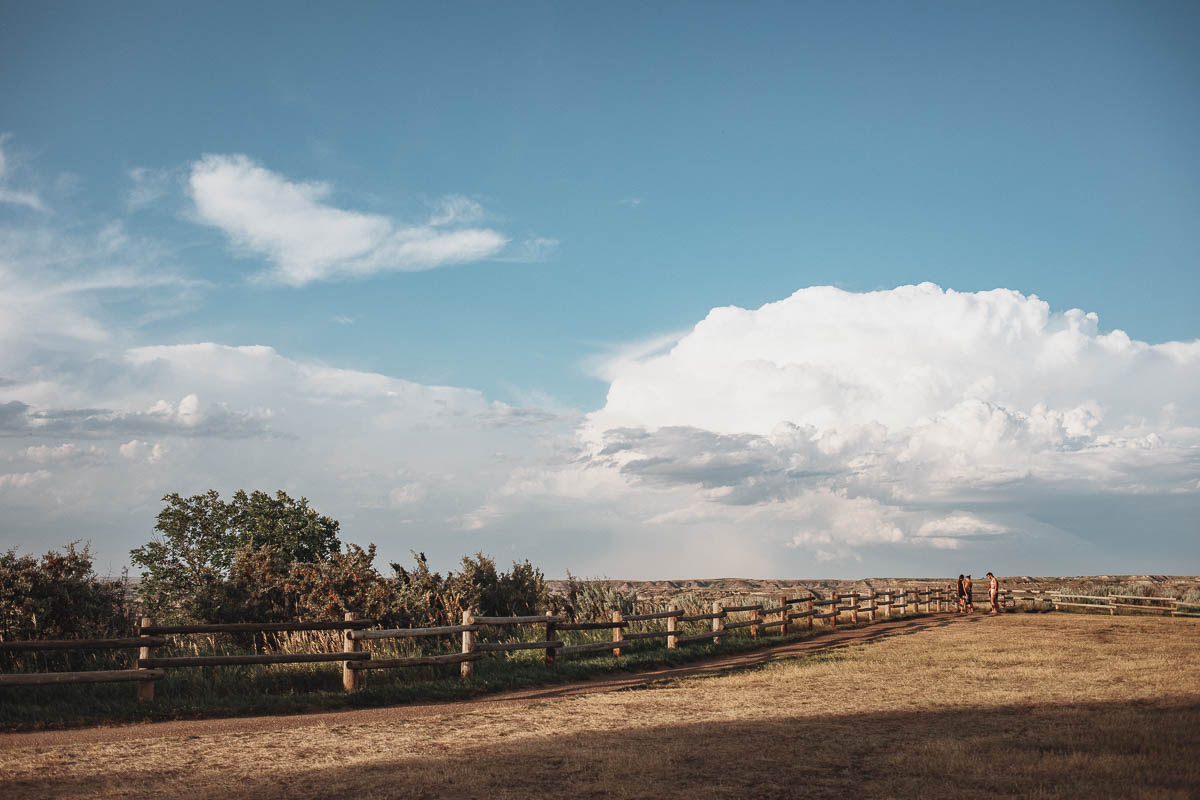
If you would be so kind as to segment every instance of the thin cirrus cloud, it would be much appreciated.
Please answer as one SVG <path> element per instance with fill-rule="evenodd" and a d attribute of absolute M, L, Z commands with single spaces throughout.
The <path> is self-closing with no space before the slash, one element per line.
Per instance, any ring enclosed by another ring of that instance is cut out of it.
<path fill-rule="evenodd" d="M 38 193 L 31 189 L 23 189 L 13 186 L 12 175 L 13 171 L 5 152 L 5 142 L 12 134 L 5 133 L 0 135 L 0 203 L 21 206 L 38 211 L 46 211 L 47 209 Z"/>
<path fill-rule="evenodd" d="M 328 183 L 291 181 L 257 164 L 245 155 L 206 155 L 191 165 L 189 184 L 197 220 L 222 230 L 237 247 L 268 258 L 273 267 L 259 277 L 298 287 L 317 281 L 361 277 L 388 271 L 422 271 L 448 265 L 477 261 L 498 255 L 510 241 L 505 235 L 486 227 L 461 227 L 481 219 L 483 211 L 475 202 L 455 195 L 443 200 L 426 223 L 400 226 L 385 216 L 340 209 L 328 203 L 332 188 Z"/>

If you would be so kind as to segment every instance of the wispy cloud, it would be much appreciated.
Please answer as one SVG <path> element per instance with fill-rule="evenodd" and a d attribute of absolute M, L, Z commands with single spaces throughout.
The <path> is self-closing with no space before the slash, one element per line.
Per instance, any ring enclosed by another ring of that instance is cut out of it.
<path fill-rule="evenodd" d="M 12 184 L 12 168 L 5 152 L 5 143 L 12 135 L 8 133 L 2 133 L 0 137 L 0 203 L 23 206 L 38 211 L 48 211 L 37 192 L 30 189 L 17 189 Z"/>
<path fill-rule="evenodd" d="M 537 263 L 544 262 L 552 258 L 558 250 L 560 244 L 559 240 L 552 238 L 535 236 L 524 239 L 512 245 L 502 254 L 495 259 L 499 261 L 518 263 Z"/>
<path fill-rule="evenodd" d="M 504 235 L 490 228 L 452 227 L 482 217 L 482 208 L 466 197 L 453 196 L 445 199 L 425 224 L 401 225 L 384 216 L 340 209 L 328 203 L 333 187 L 323 182 L 294 182 L 261 166 L 244 155 L 206 155 L 191 167 L 190 187 L 198 220 L 222 230 L 238 248 L 267 257 L 274 267 L 258 277 L 300 287 L 312 282 L 366 276 L 387 271 L 423 271 L 447 265 L 481 260 L 498 254 L 509 241 Z"/>
<path fill-rule="evenodd" d="M 643 199 L 639 197 L 634 196 L 620 199 L 617 204 L 626 206 L 630 208 L 637 208 L 643 204 Z"/>
<path fill-rule="evenodd" d="M 450 194 L 438 200 L 430 217 L 429 224 L 435 226 L 441 226 L 457 224 L 465 224 L 477 222 L 485 218 L 486 214 L 482 206 L 477 202 L 465 196 Z"/>
<path fill-rule="evenodd" d="M 167 170 L 161 170 L 145 167 L 137 167 L 129 170 L 128 175 L 130 186 L 126 196 L 126 205 L 131 211 L 150 205 L 165 195 L 170 187 L 171 172 Z"/>

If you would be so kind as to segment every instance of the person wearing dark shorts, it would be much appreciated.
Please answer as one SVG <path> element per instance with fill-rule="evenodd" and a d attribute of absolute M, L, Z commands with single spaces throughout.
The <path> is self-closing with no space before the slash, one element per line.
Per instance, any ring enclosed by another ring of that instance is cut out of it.
<path fill-rule="evenodd" d="M 959 614 L 962 614 L 966 612 L 966 593 L 964 579 L 964 575 L 960 574 L 957 583 L 957 595 Z"/>
<path fill-rule="evenodd" d="M 970 574 L 967 574 L 964 582 L 965 596 L 965 602 L 967 613 L 973 613 L 974 609 L 973 604 L 973 591 L 972 580 Z"/>

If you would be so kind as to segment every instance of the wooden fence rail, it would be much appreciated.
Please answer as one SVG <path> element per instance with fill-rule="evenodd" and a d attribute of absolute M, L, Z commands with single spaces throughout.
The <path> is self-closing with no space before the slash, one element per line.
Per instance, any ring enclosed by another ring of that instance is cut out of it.
<path fill-rule="evenodd" d="M 89 650 L 106 649 L 133 649 L 145 646 L 162 646 L 168 644 L 168 640 L 164 638 L 156 638 L 129 637 L 125 638 L 80 640 L 36 640 L 0 642 L 0 651 L 28 651 L 85 649 Z"/>
<path fill-rule="evenodd" d="M 297 632 L 302 631 L 330 631 L 369 628 L 377 624 L 375 620 L 365 619 L 357 619 L 352 621 L 332 622 L 237 623 L 184 625 L 164 626 L 143 624 L 139 629 L 141 635 L 219 633 Z"/>
<path fill-rule="evenodd" d="M 665 639 L 666 648 L 707 640 L 718 644 L 724 636 L 746 629 L 752 638 L 777 628 L 781 636 L 788 634 L 789 624 L 802 619 L 808 629 L 821 620 L 832 630 L 846 614 L 855 625 L 863 612 L 872 623 L 880 610 L 887 616 L 956 609 L 957 597 L 947 589 L 870 589 L 865 593 L 853 592 L 801 597 L 778 596 L 773 602 L 735 605 L 714 601 L 711 613 L 686 614 L 680 608 L 626 615 L 614 611 L 612 621 L 577 621 L 554 615 L 487 617 L 464 611 L 462 624 L 426 628 L 378 629 L 374 620 L 360 619 L 350 611 L 342 621 L 157 625 L 144 617 L 135 637 L 104 639 L 0 642 L 0 652 L 123 649 L 139 650 L 132 669 L 34 673 L 0 674 L 0 686 L 136 681 L 138 702 L 154 699 L 154 683 L 174 668 L 338 662 L 343 663 L 343 686 L 348 692 L 360 688 L 362 674 L 371 670 L 459 664 L 461 676 L 468 681 L 473 675 L 473 663 L 494 653 L 544 649 L 546 666 L 553 667 L 557 657 L 609 651 L 617 658 L 635 642 Z M 153 649 L 170 646 L 168 637 L 192 634 L 297 632 L 304 631 L 343 631 L 342 652 L 154 657 Z M 1002 589 L 1003 606 L 1012 608 L 1021 603 L 1052 608 L 1099 609 L 1115 615 L 1119 610 L 1200 618 L 1200 603 L 1167 598 L 1126 595 L 1091 595 L 1058 591 Z M 461 635 L 461 652 L 418 655 L 394 658 L 374 658 L 366 646 L 373 641 L 433 638 Z M 537 641 L 480 642 L 479 635 L 489 628 L 546 625 L 545 638 Z M 610 631 L 612 640 L 568 644 L 558 637 L 564 631 Z M 680 626 L 711 621 L 711 631 L 686 631 Z M 632 624 L 654 623 L 661 620 L 666 628 L 629 630 Z M 733 615 L 749 613 L 749 618 L 733 619 Z"/>
<path fill-rule="evenodd" d="M 0 686 L 41 685 L 135 681 L 150 681 L 165 678 L 165 673 L 162 669 L 152 670 L 96 670 L 77 672 L 27 673 L 0 675 Z"/>
<path fill-rule="evenodd" d="M 1049 606 L 1056 610 L 1063 608 L 1094 609 L 1117 615 L 1120 609 L 1177 617 L 1200 617 L 1200 603 L 1171 598 L 1128 595 L 1092 595 L 1062 591 L 1042 590 L 1004 590 L 1005 605 L 1014 606 L 1018 603 L 1027 603 L 1032 607 Z M 1122 602 L 1136 599 L 1139 603 Z"/>

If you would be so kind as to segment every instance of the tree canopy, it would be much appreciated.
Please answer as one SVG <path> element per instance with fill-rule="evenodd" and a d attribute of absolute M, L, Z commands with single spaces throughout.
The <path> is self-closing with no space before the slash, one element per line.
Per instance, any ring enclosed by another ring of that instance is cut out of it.
<path fill-rule="evenodd" d="M 281 490 L 274 493 L 237 491 L 229 502 L 224 501 L 216 490 L 186 498 L 174 492 L 163 497 L 165 505 L 156 518 L 156 536 L 148 543 L 131 551 L 131 561 L 146 570 L 139 590 L 146 606 L 162 616 L 218 621 L 242 604 L 230 602 L 230 579 L 239 559 L 259 561 L 266 557 L 283 573 L 295 563 L 318 563 L 339 552 L 338 522 L 310 507 L 306 498 L 294 499 Z M 263 605 L 282 606 L 278 613 L 285 613 L 289 605 L 285 597 L 254 598 L 259 611 Z M 246 587 L 236 587 L 242 595 Z M 238 572 L 248 572 L 244 565 Z"/>

